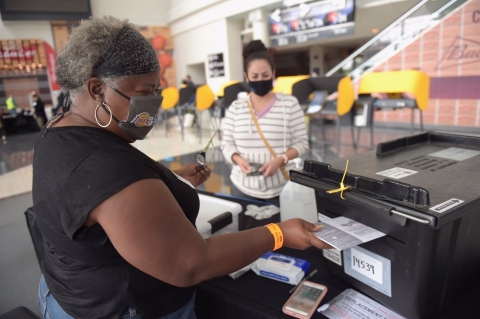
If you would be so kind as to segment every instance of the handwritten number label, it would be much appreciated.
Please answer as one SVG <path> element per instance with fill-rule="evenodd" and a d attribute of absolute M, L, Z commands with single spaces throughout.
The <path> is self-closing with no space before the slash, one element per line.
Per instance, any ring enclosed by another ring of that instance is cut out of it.
<path fill-rule="evenodd" d="M 352 247 L 351 252 L 351 265 L 352 269 L 369 278 L 375 281 L 380 284 L 383 284 L 383 271 L 382 262 L 363 253 L 359 251 Z"/>
<path fill-rule="evenodd" d="M 353 261 L 353 266 L 355 266 L 359 268 L 364 269 L 368 272 L 371 272 L 374 276 L 375 274 L 375 270 L 374 265 L 370 265 L 370 264 L 356 257 L 354 257 L 352 261 Z"/>

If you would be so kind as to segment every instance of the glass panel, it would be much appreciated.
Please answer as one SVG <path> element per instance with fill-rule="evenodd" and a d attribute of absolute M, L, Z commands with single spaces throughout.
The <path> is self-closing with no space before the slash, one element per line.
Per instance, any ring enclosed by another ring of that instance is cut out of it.
<path fill-rule="evenodd" d="M 423 31 L 440 23 L 445 16 L 469 0 L 423 0 L 398 19 L 342 62 L 327 73 L 326 76 L 337 75 L 347 75 L 354 79 L 358 78 L 367 70 L 378 65 L 411 43 Z"/>

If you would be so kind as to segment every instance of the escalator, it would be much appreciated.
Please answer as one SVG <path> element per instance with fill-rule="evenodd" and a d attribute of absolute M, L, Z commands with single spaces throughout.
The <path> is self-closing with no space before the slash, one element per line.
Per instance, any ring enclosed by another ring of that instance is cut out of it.
<path fill-rule="evenodd" d="M 367 71 L 374 68 L 407 46 L 428 30 L 436 26 L 450 13 L 470 0 L 422 0 L 390 25 L 332 69 L 325 76 L 342 75 L 349 76 L 354 80 L 359 78 Z"/>

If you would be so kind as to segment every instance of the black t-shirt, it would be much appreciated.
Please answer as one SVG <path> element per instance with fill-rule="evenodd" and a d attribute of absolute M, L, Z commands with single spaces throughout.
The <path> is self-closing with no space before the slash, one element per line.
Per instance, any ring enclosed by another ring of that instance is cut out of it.
<path fill-rule="evenodd" d="M 118 318 L 127 306 L 134 307 L 143 318 L 157 318 L 177 310 L 187 303 L 193 295 L 195 287 L 182 288 L 173 286 L 154 278 L 131 265 L 118 254 L 101 226 L 97 224 L 87 228 L 83 225 L 90 211 L 108 198 L 133 183 L 145 179 L 161 179 L 169 189 L 192 224 L 194 224 L 199 210 L 199 200 L 195 189 L 178 179 L 176 175 L 165 167 L 157 163 L 138 150 L 106 130 L 90 127 L 61 127 L 50 129 L 43 138 L 41 131 L 35 143 L 33 170 L 33 191 L 34 211 L 44 239 L 45 257 L 42 263 L 42 270 L 50 291 L 63 309 L 75 318 Z"/>

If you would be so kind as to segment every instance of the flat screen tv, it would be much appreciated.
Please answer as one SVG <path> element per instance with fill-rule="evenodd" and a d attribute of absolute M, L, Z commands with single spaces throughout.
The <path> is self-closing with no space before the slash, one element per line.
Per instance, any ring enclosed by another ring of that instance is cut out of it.
<path fill-rule="evenodd" d="M 2 21 L 36 20 L 78 20 L 85 19 L 91 16 L 91 11 L 90 0 L 0 0 L 0 10 Z"/>
<path fill-rule="evenodd" d="M 267 16 L 269 21 L 271 46 L 276 47 L 342 36 L 354 35 L 355 0 L 332 0 L 312 1 L 299 1 L 300 5 L 290 7 L 283 10 L 279 9 Z"/>

